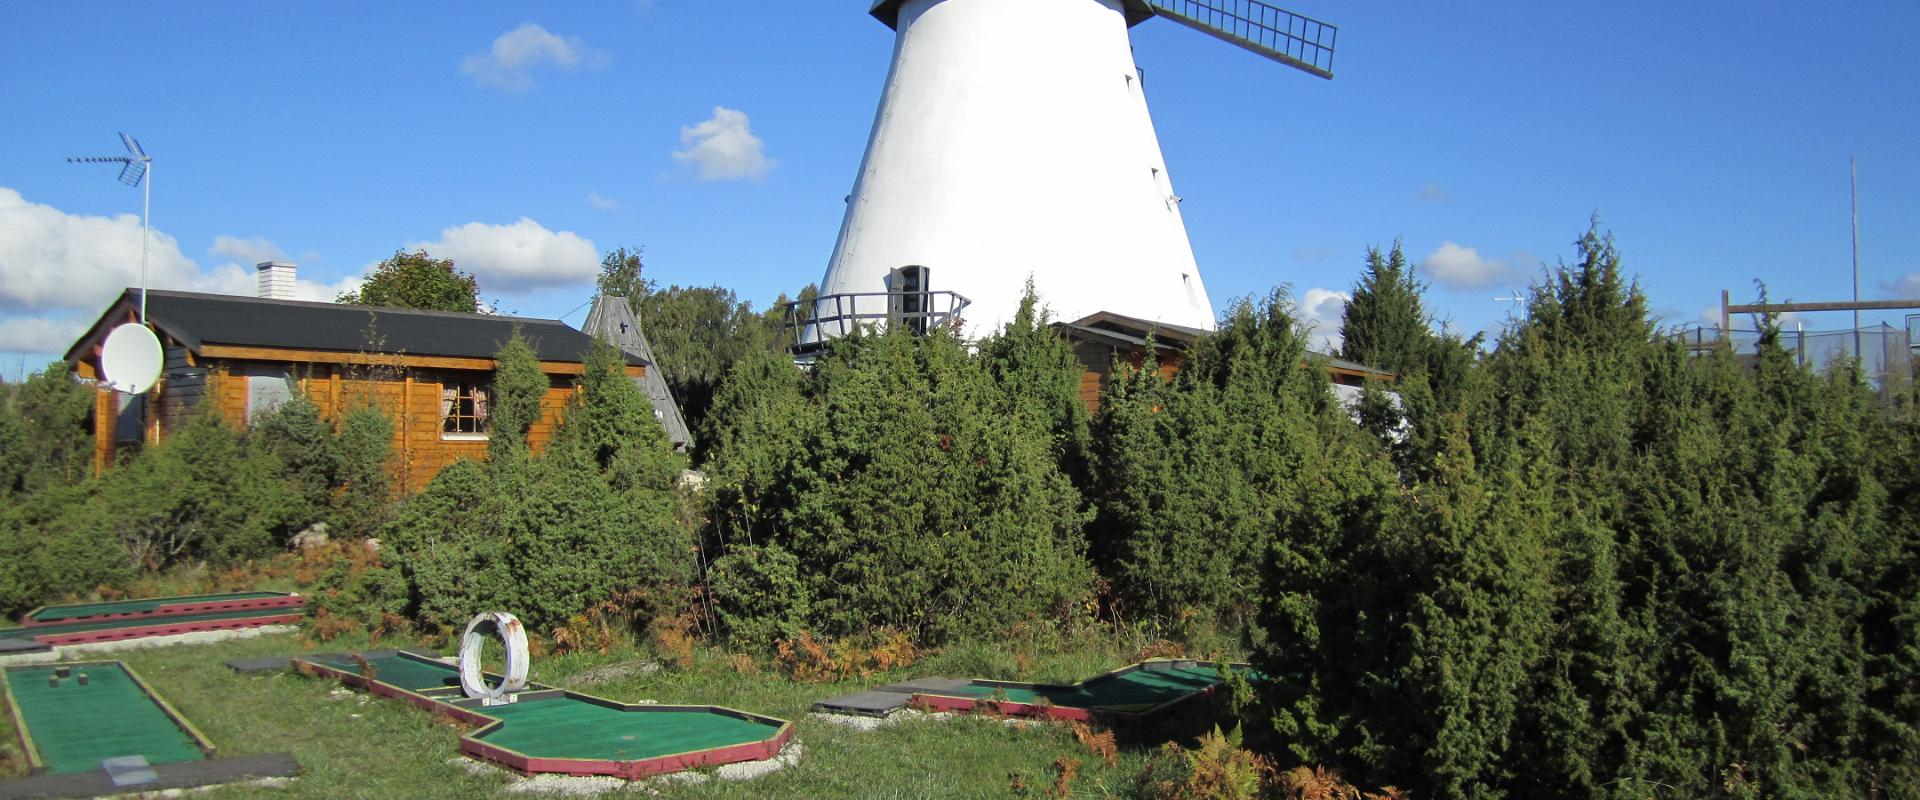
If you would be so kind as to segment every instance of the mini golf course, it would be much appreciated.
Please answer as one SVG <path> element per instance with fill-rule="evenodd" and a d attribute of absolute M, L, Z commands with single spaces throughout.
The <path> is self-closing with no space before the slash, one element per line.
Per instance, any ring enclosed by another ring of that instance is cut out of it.
<path fill-rule="evenodd" d="M 9 667 L 0 672 L 0 684 L 31 768 L 38 777 L 0 781 L 0 797 L 63 796 L 183 787 L 297 773 L 298 765 L 284 755 L 210 761 L 214 745 L 121 661 L 95 661 Z"/>
<path fill-rule="evenodd" d="M 1129 723 L 1153 716 L 1186 701 L 1215 693 L 1223 684 L 1222 666 L 1238 672 L 1246 666 L 1193 660 L 1154 660 L 1141 662 L 1073 684 L 1061 685 L 978 680 L 917 688 L 912 695 L 912 704 L 930 711 L 973 711 L 984 707 L 1002 715 L 1052 718 L 1086 722 Z"/>
<path fill-rule="evenodd" d="M 236 593 L 89 603 L 42 607 L 24 615 L 21 627 L 0 629 L 0 654 L 45 651 L 57 646 L 98 643 L 206 631 L 230 630 L 299 622 L 304 613 L 304 598 L 296 594 L 269 592 Z"/>
<path fill-rule="evenodd" d="M 480 727 L 461 738 L 461 752 L 527 774 L 554 773 L 578 776 L 612 776 L 632 780 L 685 769 L 772 758 L 793 738 L 793 726 L 784 720 L 713 706 L 630 705 L 535 684 L 512 694 L 510 703 L 491 705 L 463 696 L 459 667 L 426 655 L 402 651 L 375 651 L 362 654 L 319 654 L 294 658 L 291 664 L 303 674 L 331 679 Z"/>
<path fill-rule="evenodd" d="M 253 591 L 44 606 L 27 613 L 21 620 L 23 626 L 42 626 L 115 620 L 125 620 L 237 611 L 300 608 L 304 605 L 304 598 L 297 594 L 279 592 Z"/>

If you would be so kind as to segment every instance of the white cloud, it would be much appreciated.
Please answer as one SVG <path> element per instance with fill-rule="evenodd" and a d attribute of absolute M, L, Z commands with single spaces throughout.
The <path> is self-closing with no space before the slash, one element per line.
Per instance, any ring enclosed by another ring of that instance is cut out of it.
<path fill-rule="evenodd" d="M 1448 288 L 1458 290 L 1479 289 L 1511 283 L 1519 277 L 1519 271 L 1507 262 L 1483 258 L 1475 248 L 1465 247 L 1446 240 L 1422 262 L 1422 268 L 1437 282 Z"/>
<path fill-rule="evenodd" d="M 1296 309 L 1297 317 L 1302 326 L 1307 328 L 1309 347 L 1319 352 L 1331 354 L 1337 352 L 1342 344 L 1341 327 L 1344 311 L 1351 298 L 1351 293 L 1319 288 L 1312 288 L 1305 293 Z"/>
<path fill-rule="evenodd" d="M 1421 203 L 1437 205 L 1450 204 L 1454 198 L 1446 191 L 1435 183 L 1429 182 L 1422 185 L 1416 193 L 1416 201 Z"/>
<path fill-rule="evenodd" d="M 114 217 L 69 214 L 52 207 L 26 201 L 17 191 L 0 186 L 0 309 L 19 311 L 84 310 L 96 312 L 126 287 L 139 285 L 141 266 L 141 221 L 137 215 L 125 214 Z M 155 229 L 149 242 L 149 282 L 156 288 L 188 288 L 198 274 L 197 264 L 183 255 L 175 239 Z"/>
<path fill-rule="evenodd" d="M 498 88 L 511 93 L 528 91 L 535 87 L 532 73 L 538 69 L 550 66 L 569 71 L 585 66 L 591 69 L 604 68 L 610 59 L 606 54 L 588 47 L 577 38 L 559 36 L 532 22 L 525 22 L 518 27 L 496 38 L 487 53 L 469 55 L 461 64 L 460 71 L 480 85 Z"/>
<path fill-rule="evenodd" d="M 711 118 L 694 126 L 681 128 L 682 149 L 673 152 L 673 157 L 680 162 L 697 164 L 701 180 L 718 181 L 763 177 L 776 163 L 764 155 L 762 141 L 751 132 L 748 115 L 738 110 L 716 107 Z"/>
<path fill-rule="evenodd" d="M 25 317 L 0 320 L 0 352 L 19 352 L 47 354 L 64 352 L 94 319 L 83 317 L 46 318 L 42 317 Z M 39 368 L 40 364 L 27 364 L 30 370 Z"/>
<path fill-rule="evenodd" d="M 523 217 L 513 224 L 495 225 L 475 222 L 442 230 L 439 241 L 407 243 L 406 250 L 424 250 L 434 257 L 453 259 L 457 268 L 475 274 L 483 292 L 508 292 L 560 286 L 572 286 L 592 281 L 599 273 L 600 257 L 592 242 L 569 231 L 553 232 L 530 218 Z"/>
<path fill-rule="evenodd" d="M 1887 287 L 1896 299 L 1907 299 L 1920 298 L 1920 272 L 1909 272 L 1887 285 Z"/>
<path fill-rule="evenodd" d="M 263 237 L 244 239 L 234 236 L 218 235 L 209 252 L 240 264 L 255 265 L 267 261 L 285 262 L 287 258 L 283 250 Z"/>
<path fill-rule="evenodd" d="M 619 207 L 619 203 L 616 199 L 603 196 L 594 191 L 590 191 L 586 198 L 588 205 L 597 210 L 614 210 Z"/>
<path fill-rule="evenodd" d="M 129 214 L 112 217 L 70 214 L 53 207 L 27 201 L 15 190 L 0 186 L 0 312 L 0 351 L 59 354 L 126 288 L 140 283 L 141 224 L 137 216 Z M 255 296 L 258 282 L 250 259 L 264 252 L 281 252 L 267 239 L 218 236 L 209 252 L 250 262 L 245 264 L 226 263 L 209 270 L 183 255 L 175 239 L 156 228 L 150 241 L 148 282 L 153 288 Z M 358 286 L 360 279 L 352 276 L 330 285 L 302 279 L 295 284 L 297 298 L 331 301 L 338 293 Z"/>

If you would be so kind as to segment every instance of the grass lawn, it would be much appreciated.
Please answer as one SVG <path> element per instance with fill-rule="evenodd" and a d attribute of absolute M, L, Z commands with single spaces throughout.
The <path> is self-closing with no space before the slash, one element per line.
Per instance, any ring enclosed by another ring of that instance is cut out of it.
<path fill-rule="evenodd" d="M 1130 796 L 1133 782 L 1156 742 L 1176 737 L 1186 743 L 1206 724 L 1206 709 L 1124 741 L 1118 767 L 1108 767 L 1076 742 L 1070 727 L 1043 723 L 1012 724 L 979 718 L 910 722 L 865 733 L 809 719 L 806 710 L 815 700 L 907 678 L 932 675 L 1072 682 L 1124 664 L 1132 656 L 1118 644 L 1081 646 L 1069 652 L 1036 652 L 1017 660 L 1009 651 L 976 645 L 948 648 L 905 670 L 834 684 L 795 683 L 763 665 L 744 675 L 723 653 L 702 650 L 686 670 L 669 667 L 604 683 L 576 683 L 574 677 L 598 667 L 645 658 L 639 650 L 535 657 L 531 679 L 621 701 L 724 705 L 792 720 L 805 753 L 798 765 L 752 781 L 648 786 L 669 798 L 914 798 L 1009 797 L 1013 775 L 1038 792 L 1052 786 L 1056 758 L 1076 758 L 1080 766 L 1072 797 Z M 343 639 L 317 646 L 294 635 L 277 635 L 219 643 L 133 650 L 101 656 L 126 660 L 228 756 L 289 751 L 303 764 L 307 774 L 271 797 L 352 798 L 443 798 L 526 797 L 504 791 L 505 776 L 470 773 L 457 749 L 458 731 L 409 706 L 357 692 L 342 696 L 337 685 L 292 674 L 240 675 L 223 666 L 226 659 L 365 648 L 365 640 Z M 1 765 L 10 775 L 23 774 L 25 762 L 16 734 L 7 720 Z M 261 790 L 232 788 L 193 795 L 206 798 L 259 797 Z M 389 639 L 379 647 L 407 646 Z"/>

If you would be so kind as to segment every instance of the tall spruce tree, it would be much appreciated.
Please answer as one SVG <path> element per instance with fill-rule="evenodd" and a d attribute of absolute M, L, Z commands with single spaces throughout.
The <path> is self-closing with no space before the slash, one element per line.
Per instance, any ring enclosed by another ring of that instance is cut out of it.
<path fill-rule="evenodd" d="M 1422 301 L 1425 286 L 1418 281 L 1404 255 L 1400 241 L 1396 240 L 1388 254 L 1383 255 L 1377 247 L 1368 248 L 1362 274 L 1343 312 L 1341 326 L 1343 358 L 1398 374 L 1424 371 L 1432 338 L 1431 321 Z"/>
<path fill-rule="evenodd" d="M 496 366 L 488 416 L 488 456 L 496 461 L 524 456 L 529 452 L 529 430 L 541 420 L 543 403 L 550 381 L 540 368 L 537 355 L 516 324 L 509 339 L 495 356 Z"/>

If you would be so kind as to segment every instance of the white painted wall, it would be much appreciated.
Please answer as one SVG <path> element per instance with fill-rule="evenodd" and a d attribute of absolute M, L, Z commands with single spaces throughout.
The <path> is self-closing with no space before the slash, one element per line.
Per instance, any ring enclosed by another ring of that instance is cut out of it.
<path fill-rule="evenodd" d="M 958 291 L 974 302 L 964 314 L 970 336 L 984 335 L 1012 318 L 1029 274 L 1056 319 L 1071 320 L 1099 310 L 1204 329 L 1213 329 L 1213 311 L 1199 274 L 1131 56 L 1127 27 L 1118 0 L 907 0 L 900 9 L 893 63 L 843 224 L 820 293 L 883 292 L 889 270 L 916 263 L 931 268 L 930 289 Z"/>

